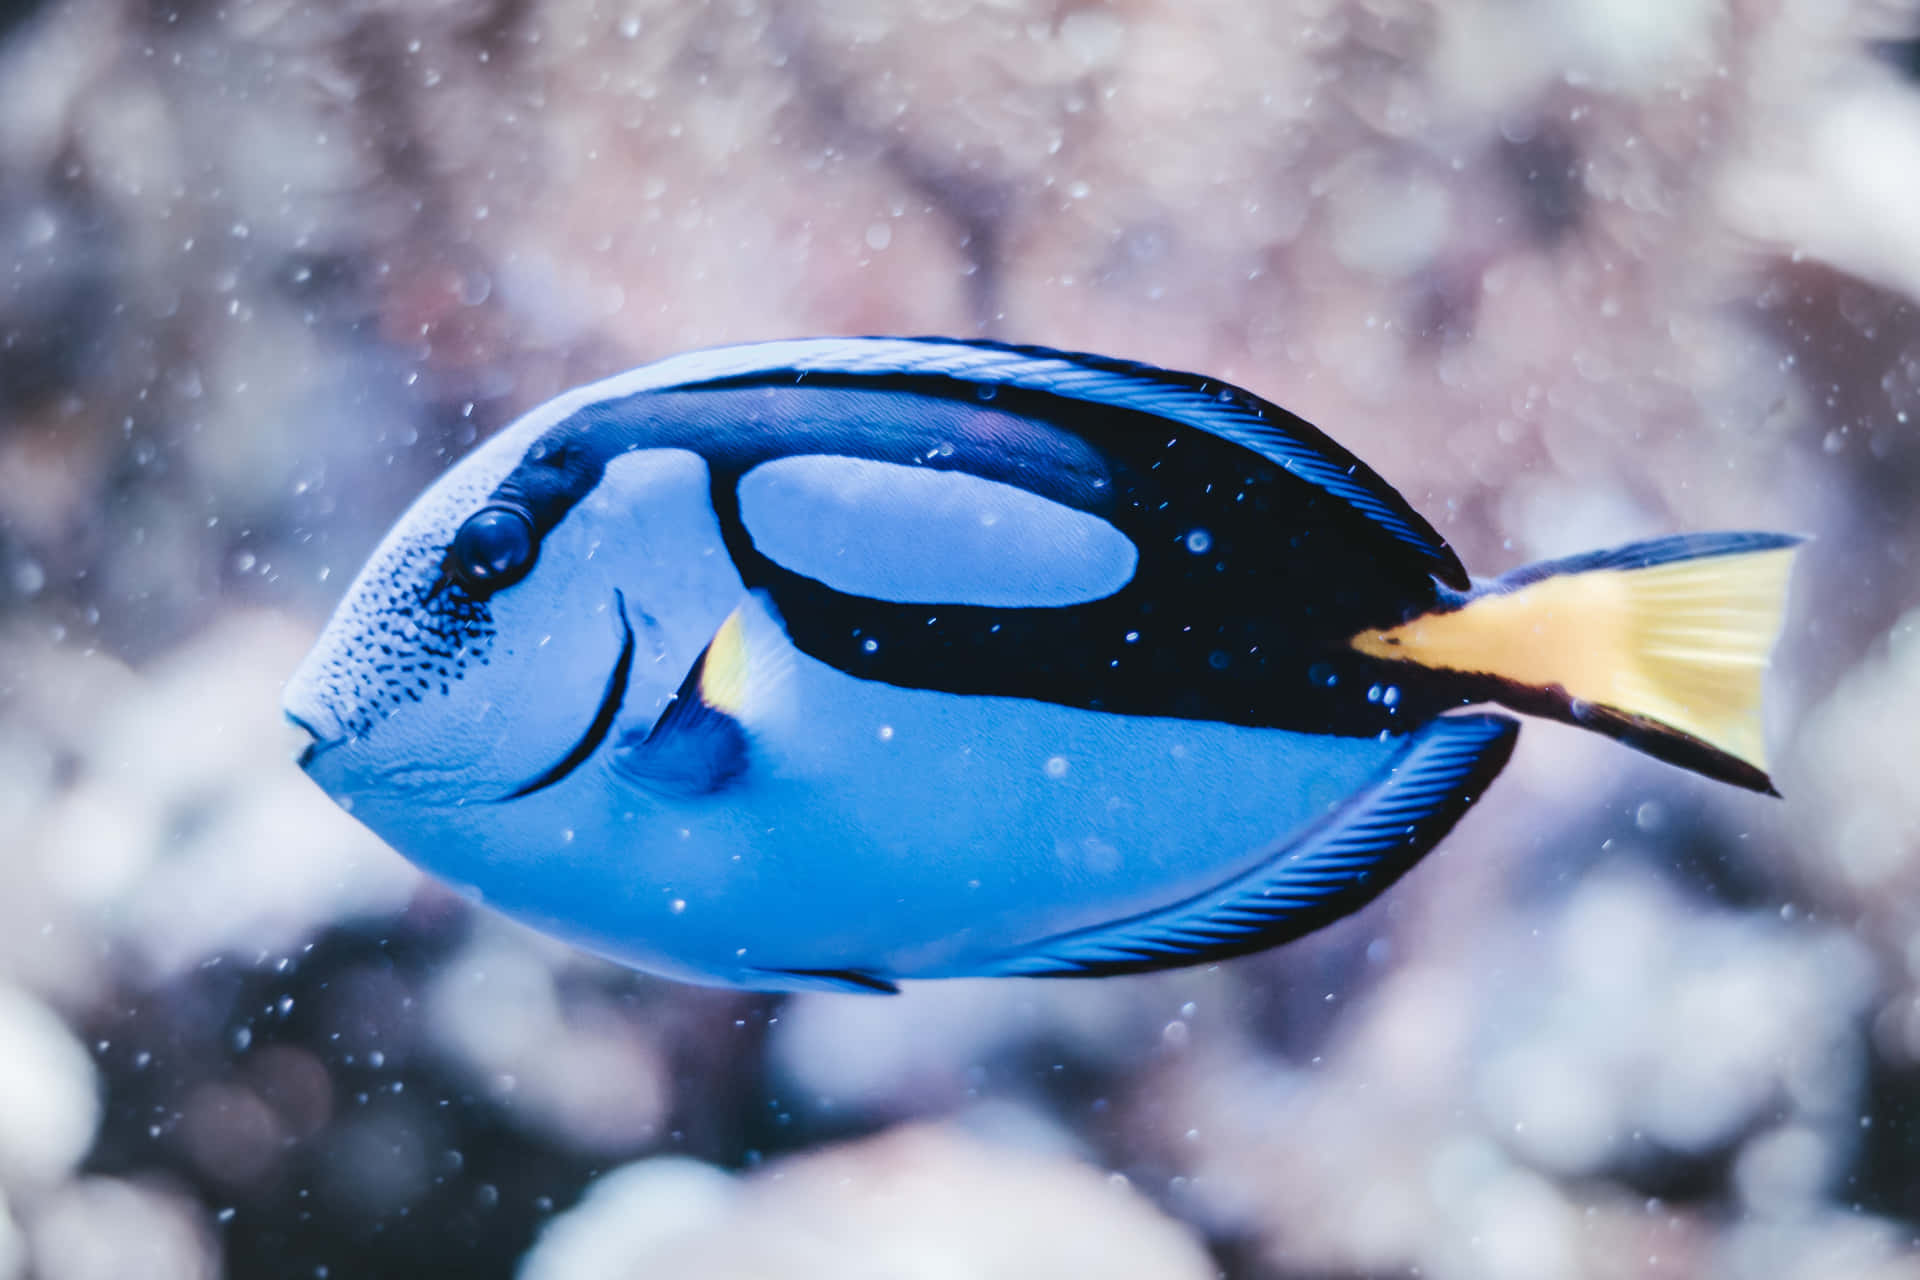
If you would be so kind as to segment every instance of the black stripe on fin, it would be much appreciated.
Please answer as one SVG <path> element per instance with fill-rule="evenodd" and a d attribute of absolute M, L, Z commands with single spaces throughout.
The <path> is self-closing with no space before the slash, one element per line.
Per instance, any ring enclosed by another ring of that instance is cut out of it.
<path fill-rule="evenodd" d="M 1517 736 L 1519 722 L 1499 714 L 1444 716 L 1419 731 L 1396 763 L 1329 817 L 1261 865 L 1227 883 L 1161 911 L 1048 939 L 986 970 L 999 975 L 1093 977 L 1208 963 L 1264 949 L 1301 936 L 1359 909 L 1388 888 L 1447 833 L 1506 764 Z"/>
<path fill-rule="evenodd" d="M 806 990 L 868 995 L 899 995 L 899 987 L 891 981 L 857 969 L 761 969 L 754 972 L 767 975 L 771 985 L 783 990 Z"/>
<path fill-rule="evenodd" d="M 1580 726 L 1607 735 L 1655 758 L 1710 778 L 1777 798 L 1781 796 L 1767 772 L 1695 736 L 1646 718 L 1583 700 L 1565 700 L 1565 707 L 1551 709 Z"/>
<path fill-rule="evenodd" d="M 1572 557 L 1531 564 L 1482 585 L 1482 592 L 1502 594 L 1551 577 L 1600 570 L 1637 570 L 1678 561 L 1790 548 L 1808 541 L 1805 535 L 1757 531 L 1687 533 L 1663 536 Z"/>

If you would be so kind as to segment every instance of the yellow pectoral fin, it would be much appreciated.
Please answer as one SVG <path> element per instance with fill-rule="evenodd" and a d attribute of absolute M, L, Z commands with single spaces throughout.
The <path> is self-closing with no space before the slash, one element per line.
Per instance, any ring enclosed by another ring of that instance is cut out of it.
<path fill-rule="evenodd" d="M 700 696 L 707 705 L 726 714 L 739 717 L 747 686 L 749 658 L 741 609 L 735 609 L 717 630 L 707 649 L 700 679 Z"/>
<path fill-rule="evenodd" d="M 746 783 L 754 762 L 768 748 L 767 730 L 777 730 L 793 667 L 792 647 L 778 623 L 756 598 L 742 604 L 722 622 L 653 726 L 644 736 L 628 735 L 614 754 L 614 768 L 622 778 L 655 794 L 685 800 L 714 796 Z"/>
<path fill-rule="evenodd" d="M 784 630 L 757 596 L 739 605 L 716 630 L 703 656 L 697 683 L 699 697 L 708 707 L 748 724 L 767 717 L 783 700 L 792 670 L 793 652 Z"/>

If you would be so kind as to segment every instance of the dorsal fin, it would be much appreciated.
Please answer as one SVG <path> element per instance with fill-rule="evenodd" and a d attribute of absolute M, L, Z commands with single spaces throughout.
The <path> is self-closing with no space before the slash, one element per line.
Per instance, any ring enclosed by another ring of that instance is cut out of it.
<path fill-rule="evenodd" d="M 1441 536 L 1381 477 L 1315 427 L 1286 410 L 1228 383 L 1124 360 L 1001 343 L 930 337 L 791 340 L 713 349 L 673 357 L 587 389 L 596 398 L 653 390 L 776 381 L 799 383 L 812 377 L 901 378 L 1012 388 L 1158 415 L 1241 445 L 1342 502 L 1422 558 L 1432 576 L 1460 591 L 1472 585 L 1463 565 Z"/>

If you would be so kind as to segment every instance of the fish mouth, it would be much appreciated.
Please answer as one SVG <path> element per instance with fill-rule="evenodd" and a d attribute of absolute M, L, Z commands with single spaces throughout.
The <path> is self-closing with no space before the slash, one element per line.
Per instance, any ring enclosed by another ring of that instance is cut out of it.
<path fill-rule="evenodd" d="M 308 771 L 316 760 L 323 754 L 343 744 L 347 738 L 328 738 L 307 719 L 291 711 L 284 711 L 285 718 L 294 726 L 308 734 L 311 740 L 297 756 L 296 765 L 304 771 Z"/>
<path fill-rule="evenodd" d="M 607 736 L 623 702 L 629 679 L 635 648 L 634 632 L 626 611 L 623 594 L 615 590 L 616 610 L 622 626 L 622 646 L 594 718 L 583 735 L 563 757 L 540 775 L 501 797 L 499 802 L 511 801 L 530 795 L 553 785 L 566 777 L 595 752 Z"/>

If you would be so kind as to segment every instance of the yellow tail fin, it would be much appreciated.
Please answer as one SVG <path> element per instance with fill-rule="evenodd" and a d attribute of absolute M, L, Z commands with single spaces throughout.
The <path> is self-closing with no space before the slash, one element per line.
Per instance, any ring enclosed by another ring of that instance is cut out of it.
<path fill-rule="evenodd" d="M 1490 696 L 1524 710 L 1551 714 L 1606 732 L 1671 761 L 1757 789 L 1767 790 L 1761 694 L 1770 651 L 1780 630 L 1793 551 L 1801 539 L 1777 534 L 1733 533 L 1678 536 L 1531 567 L 1481 588 L 1460 603 L 1384 631 L 1367 630 L 1351 639 L 1352 648 L 1377 658 L 1489 677 L 1500 685 Z"/>

